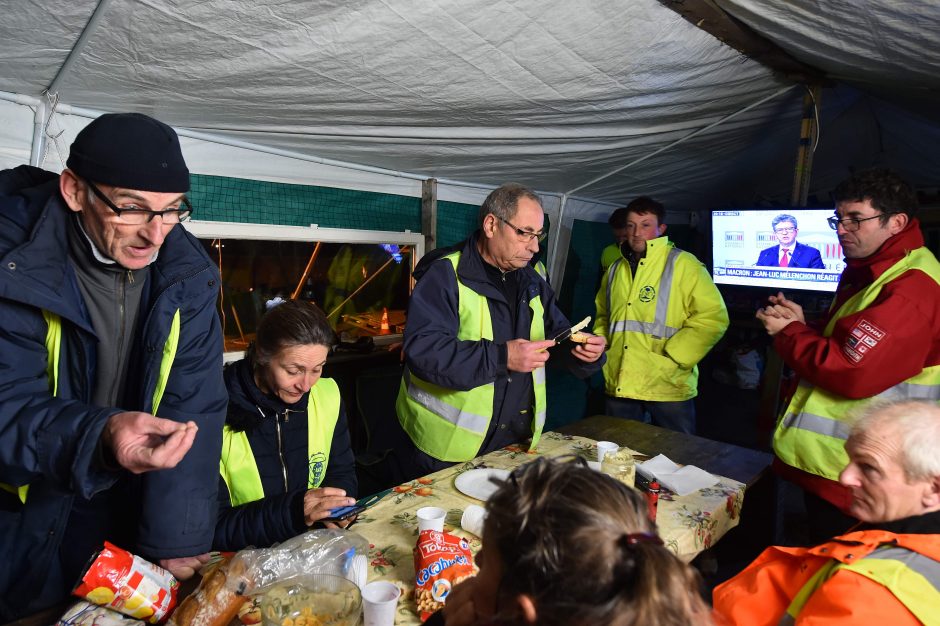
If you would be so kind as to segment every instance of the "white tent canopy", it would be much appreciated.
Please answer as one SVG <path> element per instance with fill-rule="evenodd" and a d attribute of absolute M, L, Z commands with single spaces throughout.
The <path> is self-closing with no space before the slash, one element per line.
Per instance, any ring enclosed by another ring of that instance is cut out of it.
<path fill-rule="evenodd" d="M 674 212 L 789 198 L 804 89 L 719 41 L 655 0 L 208 0 L 33 0 L 4 3 L 0 38 L 0 167 L 26 162 L 44 134 L 43 166 L 59 170 L 73 136 L 97 112 L 137 110 L 153 115 L 194 136 L 183 143 L 191 170 L 199 173 L 420 195 L 421 178 L 439 178 L 439 198 L 476 203 L 497 184 L 513 179 L 554 195 L 546 204 L 553 219 L 564 202 L 563 226 L 573 218 L 605 220 L 611 208 L 641 194 L 653 195 Z M 921 187 L 940 184 L 940 7 L 932 0 L 717 0 L 718 5 L 794 57 L 836 79 L 836 87 L 823 90 L 819 115 L 821 129 L 811 193 L 825 194 L 850 168 L 881 164 L 897 168 Z"/>

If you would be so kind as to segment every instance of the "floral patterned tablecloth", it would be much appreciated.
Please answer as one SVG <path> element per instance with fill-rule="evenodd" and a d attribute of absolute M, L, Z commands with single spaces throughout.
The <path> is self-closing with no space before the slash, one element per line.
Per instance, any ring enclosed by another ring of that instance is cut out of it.
<path fill-rule="evenodd" d="M 405 591 L 399 606 L 395 624 L 403 625 L 420 624 L 413 597 L 415 574 L 412 551 L 418 538 L 416 510 L 423 506 L 437 506 L 447 510 L 444 530 L 467 539 L 474 554 L 481 548 L 481 539 L 460 529 L 460 520 L 466 505 L 483 503 L 459 492 L 454 485 L 455 478 L 463 472 L 480 467 L 512 469 L 540 455 L 552 457 L 575 454 L 589 460 L 596 460 L 596 442 L 590 439 L 551 432 L 544 434 L 536 451 L 528 451 L 523 447 L 511 446 L 395 487 L 385 498 L 361 515 L 353 529 L 370 541 L 368 581 L 387 580 L 397 582 Z M 682 497 L 663 489 L 660 495 L 657 516 L 659 532 L 666 545 L 685 561 L 691 561 L 699 552 L 710 547 L 730 529 L 737 525 L 745 490 L 745 484 L 720 476 L 719 484 Z"/>

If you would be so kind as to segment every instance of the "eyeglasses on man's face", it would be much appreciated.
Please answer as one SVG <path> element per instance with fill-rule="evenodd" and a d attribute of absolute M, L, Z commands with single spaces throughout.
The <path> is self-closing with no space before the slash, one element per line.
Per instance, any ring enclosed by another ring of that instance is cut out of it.
<path fill-rule="evenodd" d="M 188 220 L 192 213 L 192 208 L 188 200 L 184 195 L 181 200 L 180 208 L 155 211 L 140 208 L 132 204 L 122 208 L 117 206 L 95 185 L 90 181 L 84 180 L 95 196 L 99 199 L 111 210 L 117 215 L 118 220 L 129 225 L 140 225 L 151 222 L 155 216 L 160 216 L 164 224 L 175 224 Z"/>
<path fill-rule="evenodd" d="M 833 230 L 837 230 L 840 223 L 845 231 L 851 232 L 858 231 L 862 222 L 880 218 L 884 216 L 884 214 L 877 215 L 865 218 L 849 217 L 839 219 L 838 215 L 827 218 L 827 222 Z"/>
<path fill-rule="evenodd" d="M 494 214 L 493 214 L 496 218 L 513 229 L 520 242 L 530 243 L 534 240 L 541 242 L 547 237 L 547 232 L 544 231 L 540 232 L 533 232 L 524 230 L 519 228 L 507 220 Z"/>
<path fill-rule="evenodd" d="M 784 227 L 782 228 L 778 228 L 774 229 L 774 232 L 778 234 L 789 234 L 795 232 L 797 229 L 794 227 Z"/>

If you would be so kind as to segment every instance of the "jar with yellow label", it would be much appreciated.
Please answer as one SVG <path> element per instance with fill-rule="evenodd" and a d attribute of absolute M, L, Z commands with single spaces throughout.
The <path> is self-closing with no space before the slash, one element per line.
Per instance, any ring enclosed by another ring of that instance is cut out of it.
<path fill-rule="evenodd" d="M 633 457 L 627 448 L 620 448 L 615 452 L 608 452 L 604 457 L 601 466 L 601 471 L 631 487 L 634 487 L 635 479 L 635 463 Z"/>

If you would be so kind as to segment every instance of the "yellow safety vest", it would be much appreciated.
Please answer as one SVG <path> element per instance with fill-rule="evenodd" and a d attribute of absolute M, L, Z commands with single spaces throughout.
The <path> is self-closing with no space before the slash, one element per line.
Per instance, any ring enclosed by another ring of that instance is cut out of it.
<path fill-rule="evenodd" d="M 336 382 L 328 378 L 320 378 L 308 393 L 307 417 L 308 489 L 320 487 L 326 473 L 334 431 L 338 420 L 341 396 Z M 220 464 L 220 473 L 227 485 L 232 505 L 236 506 L 262 499 L 264 495 L 260 474 L 245 431 L 233 431 L 227 424 L 223 429 L 223 440 Z"/>
<path fill-rule="evenodd" d="M 533 268 L 540 277 L 548 283 L 548 275 L 546 267 L 542 261 L 537 261 L 533 266 Z"/>
<path fill-rule="evenodd" d="M 401 425 L 418 448 L 436 459 L 451 462 L 468 461 L 476 456 L 482 444 L 492 418 L 495 389 L 495 383 L 488 383 L 466 391 L 448 389 L 420 379 L 405 366 L 396 406 Z M 459 326 L 456 339 L 463 341 L 493 340 L 493 331 L 487 298 L 467 287 L 457 277 Z M 544 367 L 532 371 L 535 405 L 532 425 L 533 435 L 530 449 L 536 448 L 544 426 L 546 414 L 546 388 Z M 529 339 L 536 342 L 545 339 L 544 310 L 539 296 L 528 301 L 532 314 Z M 456 277 L 460 251 L 442 257 L 451 262 Z"/>
<path fill-rule="evenodd" d="M 834 560 L 821 567 L 804 585 L 794 597 L 786 612 L 779 622 L 780 626 L 789 626 L 794 624 L 804 606 L 820 586 L 841 568 L 870 579 L 886 588 L 922 623 L 936 623 L 938 607 L 940 603 L 940 564 L 932 558 L 901 546 L 883 546 L 870 554 L 851 563 L 844 563 Z"/>
<path fill-rule="evenodd" d="M 804 471 L 836 481 L 841 471 L 849 462 L 843 447 L 851 429 L 846 417 L 860 406 L 876 398 L 884 400 L 918 399 L 940 401 L 940 365 L 925 368 L 919 373 L 871 398 L 853 400 L 825 390 L 802 379 L 775 431 L 773 444 L 776 455 L 786 464 Z M 837 321 L 867 308 L 877 297 L 886 284 L 909 270 L 921 270 L 940 284 L 940 262 L 925 248 L 918 248 L 890 267 L 870 285 L 847 300 L 834 315 L 822 333 L 824 337 L 830 337 Z"/>
<path fill-rule="evenodd" d="M 45 345 L 47 352 L 47 377 L 51 394 L 55 397 L 58 393 L 58 383 L 61 354 L 62 325 L 60 316 L 45 310 L 41 310 L 47 325 L 47 332 L 45 340 Z M 163 395 L 172 365 L 177 351 L 180 331 L 180 312 L 177 308 L 172 321 L 170 331 L 164 345 L 163 354 L 157 381 L 152 399 L 152 413 L 155 415 Z M 16 486 L 5 483 L 0 483 L 0 489 L 17 494 L 21 502 L 25 504 L 29 488 L 29 484 Z"/>

